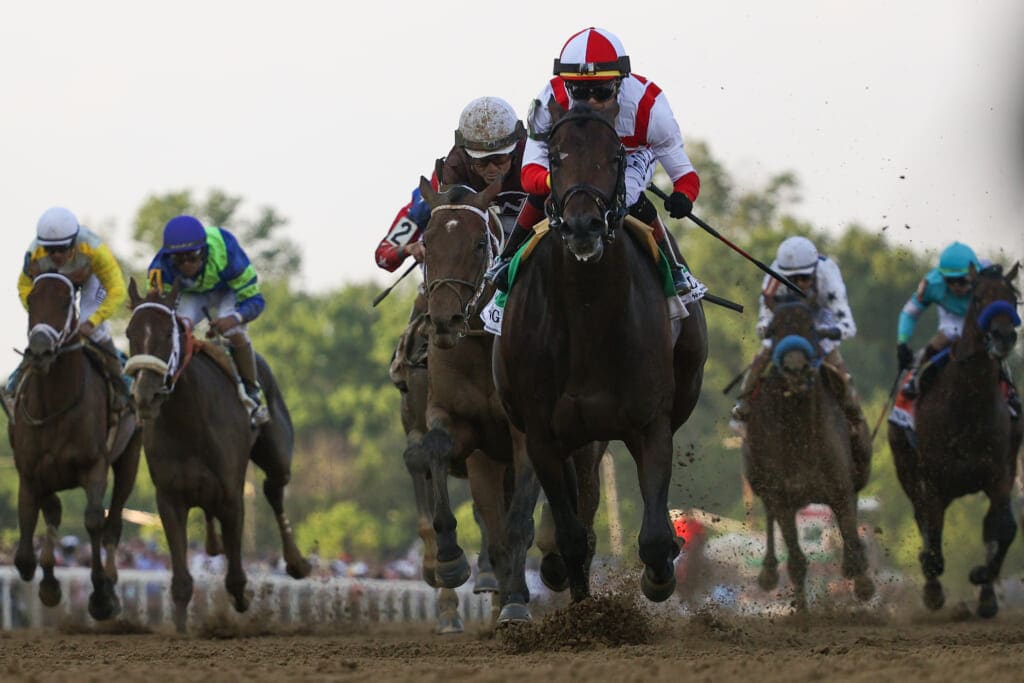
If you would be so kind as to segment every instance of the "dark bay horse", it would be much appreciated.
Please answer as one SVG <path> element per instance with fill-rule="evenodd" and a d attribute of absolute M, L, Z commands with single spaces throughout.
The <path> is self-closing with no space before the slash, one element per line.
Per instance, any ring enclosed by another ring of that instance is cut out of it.
<path fill-rule="evenodd" d="M 673 434 L 690 415 L 698 399 L 707 352 L 706 324 L 700 303 L 691 304 L 676 337 L 663 284 L 649 251 L 619 229 L 626 211 L 624 183 L 625 153 L 612 123 L 614 112 L 599 113 L 578 103 L 567 114 L 552 100 L 549 104 L 554 123 L 548 139 L 551 176 L 551 234 L 539 242 L 509 291 L 500 335 L 494 349 L 494 378 L 511 423 L 526 435 L 528 453 L 543 486 L 555 523 L 557 544 L 566 567 L 572 598 L 578 602 L 589 595 L 589 564 L 594 536 L 578 516 L 580 468 L 572 466 L 571 452 L 597 442 L 622 439 L 636 462 L 644 508 L 638 553 L 646 566 L 640 586 L 650 600 L 663 601 L 673 594 L 675 583 L 673 560 L 679 551 L 668 517 L 667 499 L 672 467 Z"/>
<path fill-rule="evenodd" d="M 766 553 L 758 583 L 765 591 L 776 587 L 778 580 L 774 525 L 779 524 L 788 552 L 787 566 L 797 610 L 807 610 L 805 584 L 808 562 L 800 548 L 796 517 L 798 510 L 814 502 L 830 506 L 843 540 L 842 574 L 854 581 L 855 595 L 865 601 L 874 594 L 874 583 L 868 575 L 866 552 L 858 535 L 857 512 L 857 491 L 865 485 L 866 476 L 859 476 L 851 450 L 850 427 L 842 407 L 844 380 L 840 373 L 822 362 L 813 308 L 799 301 L 792 300 L 772 306 L 774 315 L 765 337 L 772 339 L 772 365 L 749 398 L 750 413 L 743 448 L 746 475 L 752 489 L 761 499 L 766 509 Z"/>
<path fill-rule="evenodd" d="M 243 518 L 243 488 L 250 458 L 266 475 L 263 491 L 276 516 L 288 573 L 297 580 L 308 575 L 312 568 L 296 547 L 283 504 L 284 489 L 290 479 L 294 432 L 288 411 L 275 379 L 265 360 L 257 356 L 258 375 L 273 419 L 257 430 L 251 426 L 249 414 L 239 397 L 237 385 L 211 353 L 193 352 L 195 340 L 186 322 L 177 316 L 175 308 L 179 291 L 177 282 L 167 295 L 152 287 L 143 300 L 133 278 L 128 285 L 132 314 L 127 330 L 131 354 L 125 371 L 136 376 L 132 391 L 143 423 L 143 439 L 148 467 L 155 486 L 158 510 L 167 539 L 172 561 L 171 593 L 174 604 L 174 622 L 179 632 L 185 632 L 193 585 L 187 562 L 187 519 L 190 508 L 201 507 L 207 518 L 207 547 L 216 553 L 220 545 L 212 520 L 219 520 L 227 564 L 225 584 L 238 612 L 244 612 L 250 604 L 241 557 Z"/>
<path fill-rule="evenodd" d="M 440 586 L 453 588 L 467 581 L 470 571 L 464 552 L 460 549 L 448 491 L 448 475 L 463 470 L 468 478 L 474 503 L 479 508 L 488 541 L 488 553 L 498 580 L 501 609 L 497 621 L 502 624 L 530 620 L 529 593 L 525 578 L 525 558 L 534 538 L 533 513 L 540 488 L 524 450 L 521 435 L 513 434 L 495 390 L 491 369 L 492 335 L 485 333 L 477 313 L 489 296 L 484 274 L 500 251 L 502 238 L 501 223 L 488 208 L 501 186 L 497 182 L 478 193 L 465 186 L 451 186 L 437 193 L 426 179 L 421 177 L 420 190 L 432 213 L 423 237 L 427 309 L 424 330 L 430 341 L 427 360 L 426 432 L 418 444 L 406 450 L 406 461 L 420 494 L 419 508 L 432 504 L 423 500 L 422 491 L 433 495 L 432 523 L 437 545 L 436 581 Z"/>
<path fill-rule="evenodd" d="M 1012 419 L 1000 386 L 1000 364 L 1008 357 L 1017 340 L 1019 294 L 1012 283 L 1018 274 L 1018 263 L 1005 275 L 997 264 L 978 272 L 972 267 L 973 288 L 960 339 L 952 345 L 946 365 L 938 372 L 923 372 L 919 381 L 919 395 L 915 404 L 916 447 L 904 428 L 889 423 L 888 436 L 899 480 L 913 507 L 923 546 L 919 558 L 926 581 L 923 596 L 926 607 L 937 611 L 946 601 L 939 577 L 943 572 L 942 534 L 946 507 L 956 498 L 982 490 L 989 499 L 989 507 L 981 529 L 986 551 L 985 563 L 971 569 L 969 580 L 980 588 L 977 615 L 988 618 L 999 612 L 993 584 L 998 578 L 1005 555 L 1017 531 L 1010 501 L 1022 437 L 1022 418 Z"/>
<path fill-rule="evenodd" d="M 112 429 L 108 391 L 112 391 L 97 361 L 88 357 L 79 334 L 75 284 L 59 272 L 36 275 L 28 298 L 29 318 L 28 346 L 8 430 L 19 479 L 18 508 L 20 536 L 14 560 L 23 581 L 32 581 L 36 568 L 33 538 L 41 509 L 47 526 L 39 561 L 44 573 L 39 590 L 40 600 L 49 607 L 60 603 L 62 588 L 54 576 L 54 547 L 63 509 L 57 492 L 80 486 L 86 493 L 85 524 L 91 543 L 91 577 L 93 588 L 88 605 L 89 614 L 96 620 L 110 619 L 121 610 L 114 588 L 117 581 L 116 552 L 122 529 L 122 511 L 136 479 L 142 437 L 133 412 L 126 412 Z M 109 512 L 104 515 L 104 501 L 109 471 L 114 472 Z M 106 554 L 106 567 L 102 560 L 101 545 Z"/>

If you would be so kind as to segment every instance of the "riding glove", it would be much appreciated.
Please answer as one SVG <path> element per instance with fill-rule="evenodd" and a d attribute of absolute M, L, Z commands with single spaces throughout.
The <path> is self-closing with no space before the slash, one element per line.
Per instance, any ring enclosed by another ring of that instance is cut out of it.
<path fill-rule="evenodd" d="M 665 207 L 671 217 L 678 219 L 684 218 L 691 213 L 693 206 L 693 202 L 683 193 L 676 191 L 671 194 L 665 201 Z"/>
<path fill-rule="evenodd" d="M 914 361 L 914 355 L 907 343 L 900 343 L 897 348 L 898 369 L 902 371 L 912 366 Z"/>

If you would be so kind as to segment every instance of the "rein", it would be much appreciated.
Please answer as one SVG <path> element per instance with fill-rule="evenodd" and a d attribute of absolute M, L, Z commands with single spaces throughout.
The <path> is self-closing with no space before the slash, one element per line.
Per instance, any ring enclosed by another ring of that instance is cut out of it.
<path fill-rule="evenodd" d="M 133 318 L 137 311 L 147 308 L 155 309 L 168 315 L 171 319 L 172 324 L 171 343 L 171 350 L 167 360 L 148 354 L 140 354 L 132 355 L 125 364 L 124 373 L 133 376 L 143 370 L 148 370 L 162 375 L 163 385 L 162 393 L 168 394 L 172 392 L 180 372 L 181 358 L 181 347 L 180 332 L 176 313 L 172 308 L 157 302 L 142 302 L 133 311 Z"/>
<path fill-rule="evenodd" d="M 614 125 L 601 116 L 589 112 L 565 115 L 555 123 L 548 134 L 549 148 L 549 165 L 553 177 L 557 164 L 553 163 L 557 152 L 551 141 L 558 129 L 569 122 L 596 121 L 608 129 L 615 137 L 618 147 L 615 158 L 616 168 L 616 184 L 613 196 L 609 198 L 601 189 L 590 183 L 581 182 L 571 185 L 560 198 L 553 183 L 547 208 L 549 224 L 552 229 L 559 230 L 564 223 L 564 206 L 575 195 L 582 194 L 592 200 L 603 217 L 606 241 L 611 242 L 614 238 L 614 228 L 620 224 L 627 211 L 625 195 L 625 151 Z"/>
<path fill-rule="evenodd" d="M 451 288 L 460 302 L 464 317 L 467 321 L 467 330 L 459 336 L 483 334 L 482 330 L 468 330 L 468 322 L 473 316 L 487 286 L 487 281 L 484 276 L 491 267 L 503 247 L 503 233 L 499 222 L 494 226 L 491 220 L 496 220 L 492 212 L 467 204 L 441 204 L 431 209 L 431 217 L 440 210 L 468 211 L 480 218 L 484 224 L 484 234 L 487 241 L 487 257 L 474 282 L 457 278 L 439 278 L 431 280 L 425 268 L 425 292 L 428 297 L 437 289 L 443 286 Z M 468 288 L 473 295 L 467 300 L 463 299 L 460 287 Z M 497 234 L 490 229 L 497 226 Z"/>

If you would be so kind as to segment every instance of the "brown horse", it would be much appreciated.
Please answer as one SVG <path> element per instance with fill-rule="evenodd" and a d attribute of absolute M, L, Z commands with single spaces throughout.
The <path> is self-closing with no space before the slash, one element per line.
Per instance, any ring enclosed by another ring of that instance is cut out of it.
<path fill-rule="evenodd" d="M 645 596 L 659 602 L 672 595 L 675 585 L 673 561 L 679 551 L 668 517 L 667 498 L 672 466 L 673 434 L 691 414 L 699 395 L 707 352 L 706 326 L 701 304 L 692 304 L 675 337 L 664 287 L 650 254 L 632 236 L 619 233 L 626 209 L 624 183 L 625 153 L 610 118 L 578 103 L 567 114 L 553 101 L 548 105 L 555 122 L 548 139 L 551 174 L 551 234 L 538 245 L 517 275 L 505 305 L 502 334 L 494 349 L 494 378 L 511 423 L 526 434 L 529 456 L 542 483 L 555 522 L 557 542 L 574 601 L 589 596 L 589 560 L 593 535 L 578 518 L 577 480 L 582 470 L 571 465 L 571 452 L 599 441 L 623 440 L 636 461 L 644 507 L 638 553 L 646 566 L 641 583 Z"/>
<path fill-rule="evenodd" d="M 824 503 L 832 509 L 843 540 L 843 575 L 854 580 L 855 595 L 863 601 L 874 595 L 874 585 L 867 573 L 866 551 L 857 534 L 857 492 L 866 482 L 866 475 L 859 474 L 851 451 L 850 427 L 842 407 L 845 380 L 836 369 L 822 363 L 813 309 L 800 301 L 791 300 L 773 305 L 774 315 L 766 336 L 773 341 L 773 364 L 749 398 L 750 414 L 743 446 L 746 475 L 752 489 L 764 503 L 767 520 L 766 554 L 758 581 L 763 590 L 773 590 L 778 582 L 774 525 L 778 522 L 788 551 L 787 565 L 797 610 L 807 610 L 805 583 L 808 563 L 800 548 L 796 518 L 797 511 L 812 503 Z"/>
<path fill-rule="evenodd" d="M 937 611 L 946 600 L 939 578 L 943 572 L 942 535 L 946 507 L 956 498 L 982 490 L 989 499 L 989 509 L 983 520 L 982 534 L 986 549 L 985 563 L 972 569 L 968 579 L 980 588 L 978 616 L 989 618 L 999 611 L 993 584 L 998 578 L 1004 557 L 1017 531 L 1010 503 L 1022 435 L 1021 416 L 1012 419 L 1000 386 L 1000 365 L 1013 350 L 1017 337 L 1019 295 L 1013 284 L 1020 264 L 1016 264 L 1005 276 L 998 264 L 976 272 L 972 265 L 973 290 L 963 325 L 962 336 L 949 348 L 947 361 L 941 371 L 922 372 L 915 408 L 916 444 L 905 429 L 890 423 L 888 437 L 900 482 L 912 504 L 923 547 L 919 558 L 926 581 L 923 596 L 926 607 Z"/>
<path fill-rule="evenodd" d="M 190 328 L 176 314 L 178 282 L 167 295 L 153 287 L 143 300 L 133 278 L 128 285 L 132 314 L 127 330 L 131 354 L 125 371 L 136 376 L 133 393 L 143 425 L 146 458 L 156 492 L 158 510 L 167 539 L 172 561 L 172 593 L 175 626 L 184 633 L 194 584 L 187 563 L 187 519 L 190 508 L 200 507 L 207 516 L 207 548 L 219 550 L 212 519 L 219 519 L 228 566 L 224 583 L 237 611 L 243 612 L 250 606 L 241 556 L 245 475 L 250 459 L 265 472 L 264 493 L 276 516 L 288 573 L 297 579 L 307 576 L 312 568 L 295 546 L 290 524 L 283 508 L 284 488 L 290 479 L 294 432 L 288 411 L 272 372 L 262 356 L 257 358 L 258 374 L 273 419 L 256 431 L 239 396 L 237 384 L 209 352 L 190 353 L 195 347 Z"/>
<path fill-rule="evenodd" d="M 28 299 L 29 319 L 28 347 L 8 429 L 19 479 L 18 508 L 20 536 L 14 560 L 22 579 L 31 582 L 37 566 L 32 540 L 41 509 L 47 530 L 38 562 L 44 571 L 39 590 L 40 600 L 49 607 L 59 603 L 62 589 L 54 576 L 54 545 L 63 510 L 57 492 L 81 486 L 86 492 L 85 525 L 91 541 L 91 576 L 93 587 L 87 610 L 95 620 L 108 620 L 121 610 L 114 588 L 117 581 L 116 552 L 122 529 L 122 510 L 134 484 L 140 455 L 141 431 L 132 412 L 126 412 L 111 430 L 109 386 L 98 359 L 88 356 L 79 335 L 74 282 L 60 273 L 44 273 L 35 277 Z M 108 514 L 103 514 L 108 471 L 113 471 L 113 487 Z M 106 567 L 101 557 L 101 545 L 106 553 Z"/>
<path fill-rule="evenodd" d="M 459 544 L 448 492 L 448 474 L 465 470 L 474 502 L 478 506 L 487 535 L 489 556 L 498 580 L 501 610 L 497 621 L 502 624 L 529 620 L 529 593 L 525 578 L 525 558 L 534 536 L 533 513 L 540 488 L 524 450 L 521 435 L 513 434 L 494 388 L 491 367 L 492 336 L 484 332 L 477 312 L 490 288 L 482 277 L 501 249 L 501 224 L 488 208 L 501 186 L 496 182 L 478 194 L 466 186 L 453 186 L 437 193 L 423 177 L 419 188 L 432 213 L 423 237 L 427 312 L 424 331 L 430 339 L 427 361 L 428 392 L 425 413 L 426 434 L 405 454 L 412 475 L 428 482 L 433 496 L 432 522 L 437 544 L 436 583 L 450 589 L 465 582 L 471 570 Z"/>
<path fill-rule="evenodd" d="M 439 588 L 437 633 L 444 635 L 462 633 L 464 628 L 459 611 L 459 597 L 453 588 L 439 587 L 436 575 L 437 553 L 436 535 L 432 524 L 435 505 L 428 464 L 424 458 L 420 444 L 426 432 L 426 414 L 428 377 L 425 359 L 430 338 L 422 334 L 422 314 L 417 312 L 426 310 L 426 298 L 420 295 L 414 308 L 413 318 L 401 342 L 403 346 L 399 367 L 393 366 L 392 378 L 401 391 L 401 419 L 407 442 L 404 459 L 412 480 L 417 508 L 417 531 L 423 542 L 422 575 L 425 582 L 432 587 Z M 478 571 L 474 585 L 474 593 L 497 593 L 499 587 L 487 551 L 487 532 L 474 503 L 474 516 L 481 532 L 481 551 L 478 558 Z M 468 475 L 461 463 L 453 463 L 452 476 L 464 478 Z"/>

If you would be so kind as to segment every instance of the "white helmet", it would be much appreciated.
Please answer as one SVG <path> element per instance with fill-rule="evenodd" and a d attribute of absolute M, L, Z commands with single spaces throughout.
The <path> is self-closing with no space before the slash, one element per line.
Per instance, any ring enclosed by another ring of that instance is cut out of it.
<path fill-rule="evenodd" d="M 512 106 L 503 99 L 496 97 L 481 97 L 470 102 L 461 113 L 458 128 L 455 132 L 455 144 L 464 148 L 469 156 L 479 158 L 497 154 L 506 154 L 512 152 L 525 131 Z"/>
<path fill-rule="evenodd" d="M 807 237 L 797 236 L 786 238 L 779 246 L 776 259 L 779 272 L 786 276 L 814 274 L 820 256 L 815 246 Z"/>
<path fill-rule="evenodd" d="M 78 234 L 80 226 L 74 214 L 66 208 L 60 207 L 51 207 L 41 216 L 37 224 L 37 242 L 43 246 L 68 246 L 74 242 Z"/>

